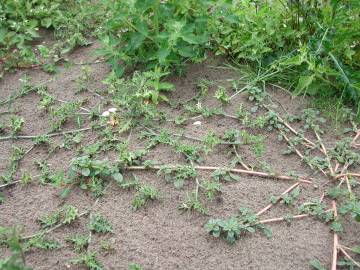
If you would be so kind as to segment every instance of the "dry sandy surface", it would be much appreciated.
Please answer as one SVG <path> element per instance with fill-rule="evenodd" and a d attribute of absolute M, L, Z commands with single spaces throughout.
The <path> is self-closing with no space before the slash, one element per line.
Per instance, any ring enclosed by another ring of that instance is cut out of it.
<path fill-rule="evenodd" d="M 93 234 L 88 250 L 97 252 L 97 257 L 106 269 L 127 269 L 130 263 L 137 263 L 145 269 L 274 269 L 310 269 L 309 260 L 316 258 L 330 269 L 332 253 L 333 235 L 328 226 L 313 218 L 306 218 L 294 221 L 289 225 L 283 222 L 269 224 L 274 236 L 270 240 L 260 233 L 244 236 L 233 245 L 229 245 L 222 239 L 212 238 L 203 228 L 209 218 L 226 218 L 236 214 L 239 207 L 248 207 L 257 212 L 268 204 L 271 195 L 279 195 L 293 183 L 285 181 L 240 175 L 240 181 L 224 182 L 221 194 L 214 201 L 206 202 L 209 215 L 202 215 L 196 212 L 183 212 L 178 209 L 179 204 L 185 199 L 186 193 L 194 188 L 194 182 L 188 181 L 183 189 L 176 189 L 153 171 L 133 172 L 142 183 L 148 183 L 158 188 L 161 198 L 136 211 L 132 210 L 130 204 L 135 192 L 121 189 L 114 184 L 110 185 L 105 194 L 98 202 L 94 211 L 108 218 L 113 226 L 113 233 L 102 235 Z M 49 185 L 40 185 L 35 181 L 28 186 L 14 185 L 3 190 L 6 200 L 0 207 L 0 226 L 22 226 L 24 235 L 32 234 L 40 229 L 36 219 L 66 203 L 76 206 L 81 212 L 94 203 L 95 198 L 85 191 L 76 188 L 65 201 L 58 197 L 59 190 Z M 241 154 L 249 164 L 260 164 L 265 161 L 277 172 L 284 174 L 291 171 L 313 179 L 315 185 L 303 185 L 301 194 L 294 207 L 287 207 L 282 204 L 276 205 L 262 215 L 262 219 L 282 216 L 287 213 L 298 214 L 297 206 L 313 198 L 319 198 L 324 190 L 319 188 L 328 181 L 324 176 L 311 170 L 296 155 L 282 156 L 287 144 L 277 140 L 277 133 L 254 129 L 253 134 L 263 134 L 266 138 L 266 151 L 261 157 L 257 157 L 247 148 L 240 148 Z M 68 67 L 60 67 L 58 74 L 50 75 L 38 70 L 22 70 L 12 74 L 6 74 L 0 84 L 0 100 L 4 100 L 21 86 L 19 80 L 25 73 L 30 76 L 32 83 L 43 83 L 47 85 L 49 93 L 62 100 L 87 99 L 86 108 L 92 108 L 102 100 L 88 92 L 76 94 L 76 80 L 81 74 L 81 64 Z M 213 96 L 218 85 L 230 86 L 228 79 L 236 79 L 241 75 L 229 70 L 213 68 L 225 64 L 222 59 L 210 59 L 204 63 L 190 66 L 185 76 L 170 78 L 177 90 L 169 96 L 170 100 L 181 102 L 193 97 L 198 80 L 202 78 L 214 81 L 215 85 L 210 87 L 208 95 L 203 101 L 203 106 L 222 106 Z M 35 269 L 81 269 L 69 263 L 71 259 L 77 256 L 71 245 L 64 240 L 67 236 L 77 233 L 87 233 L 88 217 L 84 216 L 69 226 L 64 226 L 50 234 L 63 245 L 60 249 L 47 251 L 35 250 L 26 253 L 26 263 Z M 36 147 L 21 161 L 16 179 L 26 170 L 35 175 L 40 174 L 34 161 L 46 159 L 52 170 L 67 169 L 71 160 L 81 145 L 93 143 L 96 139 L 95 134 L 91 131 L 86 133 L 82 144 L 69 150 L 61 149 L 49 155 L 45 147 Z M 49 131 L 48 115 L 38 110 L 39 97 L 35 94 L 30 94 L 15 101 L 10 107 L 2 106 L 0 112 L 14 109 L 26 121 L 20 134 L 29 135 L 42 134 Z M 202 126 L 196 126 L 190 121 L 183 127 L 188 135 L 202 138 L 210 130 L 221 136 L 230 128 L 243 129 L 238 120 L 215 116 L 210 118 L 199 118 Z M 274 101 L 282 104 L 283 109 L 292 114 L 300 113 L 309 103 L 303 99 L 293 99 L 282 90 L 268 89 Z M 146 157 L 164 163 L 186 163 L 185 159 L 168 146 L 161 145 L 153 149 Z M 216 166 L 229 166 L 229 146 L 221 145 L 205 156 L 201 165 Z M 12 146 L 31 147 L 32 141 L 0 141 L 0 173 L 7 168 Z M 341 241 L 348 246 L 359 245 L 360 226 L 347 219 L 344 223 L 344 232 L 340 236 Z M 101 82 L 110 71 L 105 63 L 90 65 L 95 83 L 91 85 L 91 90 L 107 88 Z M 94 61 L 94 51 L 99 45 L 95 44 L 90 47 L 79 49 L 71 55 L 70 60 L 77 63 Z M 240 103 L 248 108 L 252 106 L 245 95 L 241 94 L 233 98 L 230 105 L 223 107 L 227 113 L 234 114 Z M 132 133 L 130 148 L 135 149 L 143 148 L 143 143 L 138 137 L 142 129 L 136 128 Z M 172 108 L 163 105 L 159 107 L 175 118 L 184 109 L 180 106 Z M 335 142 L 340 138 L 328 124 L 325 137 L 329 143 Z M 100 243 L 104 240 L 111 242 L 114 248 L 114 252 L 103 252 Z M 176 129 L 171 123 L 160 123 L 158 127 Z M 1 114 L 0 121 L 5 124 L 9 119 L 7 114 Z M 66 123 L 64 130 L 74 128 L 75 123 Z M 210 173 L 200 172 L 200 178 L 210 178 Z M 57 137 L 52 142 L 61 145 L 63 138 Z M 110 153 L 103 155 L 111 160 L 117 155 Z M 8 255 L 8 250 L 0 249 L 0 255 Z"/>

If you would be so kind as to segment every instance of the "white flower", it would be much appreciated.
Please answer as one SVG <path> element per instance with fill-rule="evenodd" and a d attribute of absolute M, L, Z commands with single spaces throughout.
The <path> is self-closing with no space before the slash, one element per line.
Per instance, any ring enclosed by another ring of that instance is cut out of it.
<path fill-rule="evenodd" d="M 201 126 L 202 122 L 201 121 L 197 121 L 192 124 L 196 126 Z"/>
<path fill-rule="evenodd" d="M 108 111 L 112 113 L 115 113 L 117 110 L 117 108 L 109 108 Z"/>
<path fill-rule="evenodd" d="M 104 111 L 102 114 L 103 117 L 108 117 L 110 114 L 110 112 L 108 111 Z"/>

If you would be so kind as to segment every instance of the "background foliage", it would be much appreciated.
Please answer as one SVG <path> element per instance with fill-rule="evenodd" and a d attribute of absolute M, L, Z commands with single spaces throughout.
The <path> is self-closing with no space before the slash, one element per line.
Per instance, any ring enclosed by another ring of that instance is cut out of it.
<path fill-rule="evenodd" d="M 88 36 L 97 36 L 101 41 L 103 46 L 99 52 L 111 65 L 116 76 L 123 76 L 124 72 L 139 68 L 148 70 L 159 69 L 166 73 L 175 71 L 184 72 L 186 62 L 198 62 L 204 59 L 208 50 L 225 56 L 234 64 L 246 64 L 254 70 L 256 74 L 263 73 L 268 75 L 260 77 L 262 81 L 275 82 L 294 91 L 296 95 L 308 94 L 323 97 L 337 98 L 339 102 L 354 104 L 360 117 L 360 2 L 356 0 L 278 0 L 274 1 L 262 0 L 187 0 L 181 1 L 139 0 L 117 1 L 53 0 L 6 0 L 0 3 L 0 59 L 3 69 L 27 66 L 34 63 L 43 64 L 47 71 L 55 71 L 49 64 L 56 62 L 77 45 L 88 45 Z M 53 30 L 57 42 L 51 49 L 41 45 L 35 51 L 32 45 L 42 39 L 38 31 L 42 28 Z"/>

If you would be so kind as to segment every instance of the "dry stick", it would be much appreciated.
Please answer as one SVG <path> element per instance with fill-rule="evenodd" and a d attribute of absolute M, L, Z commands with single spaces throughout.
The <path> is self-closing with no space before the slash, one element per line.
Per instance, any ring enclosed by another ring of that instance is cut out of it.
<path fill-rule="evenodd" d="M 280 218 L 271 218 L 269 219 L 261 220 L 255 224 L 263 224 L 277 222 L 284 221 L 287 219 L 283 217 L 278 217 Z M 312 216 L 309 214 L 301 214 L 297 215 L 290 217 L 293 219 L 303 219 L 301 218 Z M 329 212 L 333 210 L 331 209 L 327 209 L 329 210 L 325 210 L 325 212 Z"/>
<path fill-rule="evenodd" d="M 246 174 L 256 176 L 267 178 L 296 181 L 305 183 L 310 184 L 312 184 L 312 181 L 301 178 L 297 178 L 289 176 L 283 175 L 273 175 L 266 173 L 262 172 L 245 170 L 241 169 L 231 169 L 212 166 L 195 166 L 192 168 L 200 170 L 210 170 L 212 171 L 219 170 L 223 169 L 229 172 Z M 131 166 L 125 167 L 125 169 L 130 170 L 145 170 L 150 169 L 157 170 L 161 169 L 165 165 L 159 166 L 161 165 L 150 166 Z M 167 166 L 171 168 L 176 168 L 179 166 L 170 164 L 164 164 Z"/>
<path fill-rule="evenodd" d="M 356 144 L 355 143 L 357 139 L 360 135 L 360 130 L 357 130 L 356 136 L 353 138 L 352 143 L 352 144 Z"/>
<path fill-rule="evenodd" d="M 12 181 L 12 182 L 1 185 L 0 186 L 0 190 L 3 188 L 5 188 L 9 186 L 15 185 L 15 184 L 23 182 L 20 180 L 15 180 L 17 181 Z M 40 175 L 34 175 L 36 176 L 32 176 L 32 179 L 42 176 Z"/>
<path fill-rule="evenodd" d="M 340 175 L 347 176 L 345 175 L 344 174 L 347 169 L 349 165 L 349 164 L 350 163 L 346 162 L 343 167 L 340 173 Z M 338 186 L 338 187 L 342 187 L 341 186 L 346 179 L 344 178 L 346 177 L 341 177 L 341 180 Z M 336 181 L 339 177 L 337 176 L 335 176 Z"/>
<path fill-rule="evenodd" d="M 287 141 L 287 143 L 293 147 L 297 155 L 303 160 L 304 160 L 304 157 L 298 149 L 292 144 L 287 136 L 282 132 L 281 133 L 286 141 Z M 326 172 L 320 168 L 317 168 L 325 175 L 323 176 L 327 176 Z M 314 168 L 310 165 L 311 164 L 305 163 L 309 165 L 312 170 Z"/>
<path fill-rule="evenodd" d="M 287 141 L 287 143 L 293 147 L 297 155 L 298 155 L 303 161 L 304 157 L 298 149 L 291 143 L 289 138 L 284 134 L 286 133 L 281 132 L 281 133 L 286 141 Z"/>
<path fill-rule="evenodd" d="M 337 256 L 338 240 L 338 236 L 336 232 L 334 232 L 333 249 L 332 265 L 331 270 L 336 270 L 337 260 Z M 337 216 L 337 212 L 336 203 L 333 199 L 332 203 L 334 214 L 334 218 L 335 220 Z"/>
<path fill-rule="evenodd" d="M 348 190 L 350 194 L 352 193 L 352 189 L 349 181 L 348 176 L 345 176 L 344 178 L 346 182 Z"/>
<path fill-rule="evenodd" d="M 256 214 L 258 216 L 262 214 L 272 207 L 274 204 L 281 200 L 281 197 L 288 193 L 298 186 L 301 183 L 297 182 L 282 193 L 278 197 L 275 203 L 271 203 L 269 204 L 261 210 Z"/>
<path fill-rule="evenodd" d="M 246 85 L 246 86 L 242 88 L 235 93 L 231 96 L 230 96 L 229 100 L 233 99 L 234 97 L 241 93 L 248 88 L 248 85 Z"/>
<path fill-rule="evenodd" d="M 22 181 L 20 180 L 16 180 L 18 181 L 14 181 L 6 184 L 0 185 L 0 190 L 3 188 L 14 185 Z"/>
<path fill-rule="evenodd" d="M 328 164 L 331 176 L 334 176 L 334 171 L 331 164 L 331 160 L 323 143 L 321 138 L 314 128 L 314 132 L 318 140 L 323 151 L 322 151 L 323 153 L 326 157 Z"/>
<path fill-rule="evenodd" d="M 345 247 L 340 245 L 338 247 L 339 249 L 345 256 L 346 257 L 355 265 L 360 268 L 360 263 L 359 263 L 352 258 L 345 250 Z"/>
<path fill-rule="evenodd" d="M 309 139 L 304 136 L 300 136 L 300 134 L 289 124 L 279 115 L 277 113 L 277 117 L 283 125 L 287 127 L 294 135 L 298 136 L 313 147 L 317 146 L 316 145 L 316 144 Z M 269 106 L 264 105 L 264 106 L 267 110 L 271 110 L 267 107 Z M 305 144 L 308 148 L 310 147 Z"/>
<path fill-rule="evenodd" d="M 272 218 L 263 220 L 259 220 L 261 221 L 257 222 L 257 224 L 263 224 L 276 222 L 283 221 L 286 219 L 284 217 L 280 217 L 278 218 Z M 310 214 L 299 214 L 301 215 L 296 215 L 291 218 L 293 219 L 299 219 L 310 216 Z"/>
<path fill-rule="evenodd" d="M 200 184 L 198 179 L 199 178 L 195 177 L 196 185 L 195 194 L 195 198 L 197 202 L 198 200 L 198 196 L 199 188 Z M 191 159 L 190 161 L 192 166 L 194 167 L 193 161 Z"/>
<path fill-rule="evenodd" d="M 53 231 L 67 224 L 63 223 L 60 223 L 55 226 L 47 230 L 38 232 L 21 238 L 21 240 L 26 240 L 42 235 L 48 234 Z M 88 214 L 89 214 L 89 210 L 88 210 L 81 213 L 76 217 L 79 218 Z"/>
<path fill-rule="evenodd" d="M 250 171 L 250 168 L 241 160 L 241 156 L 239 155 L 235 145 L 233 145 L 233 147 L 235 154 L 238 159 L 239 163 L 247 170 Z"/>
<path fill-rule="evenodd" d="M 345 176 L 349 176 L 360 177 L 360 173 L 353 173 L 349 172 L 351 173 L 341 174 L 338 175 L 334 178 L 336 179 L 341 178 Z"/>
<path fill-rule="evenodd" d="M 93 128 L 91 127 L 86 127 L 88 128 L 83 128 L 79 129 L 66 131 L 62 132 L 46 134 L 34 135 L 26 135 L 12 136 L 0 137 L 0 141 L 3 141 L 13 139 L 34 139 L 44 135 L 44 136 L 51 137 L 59 136 L 73 133 L 85 131 L 90 130 Z"/>

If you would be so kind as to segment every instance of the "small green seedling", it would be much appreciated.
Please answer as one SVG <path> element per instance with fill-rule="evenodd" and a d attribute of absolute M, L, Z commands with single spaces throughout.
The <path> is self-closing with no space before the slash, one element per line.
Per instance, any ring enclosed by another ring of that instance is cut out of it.
<path fill-rule="evenodd" d="M 113 232 L 113 228 L 111 224 L 106 217 L 105 217 L 101 215 L 95 215 L 91 217 L 90 222 L 88 226 L 89 230 L 90 230 L 97 233 L 109 233 Z"/>

